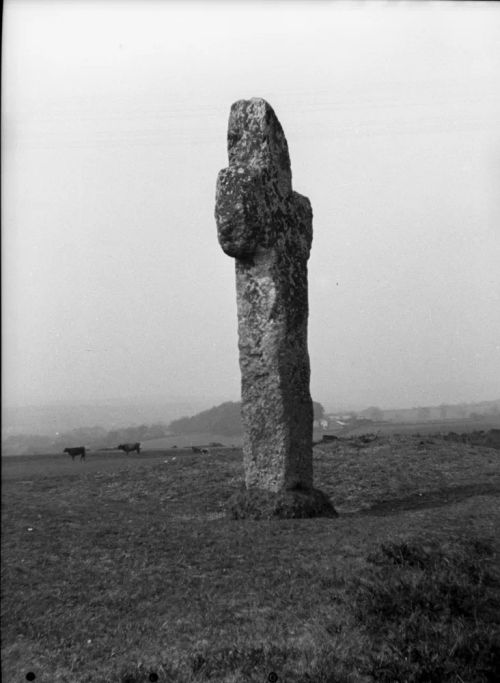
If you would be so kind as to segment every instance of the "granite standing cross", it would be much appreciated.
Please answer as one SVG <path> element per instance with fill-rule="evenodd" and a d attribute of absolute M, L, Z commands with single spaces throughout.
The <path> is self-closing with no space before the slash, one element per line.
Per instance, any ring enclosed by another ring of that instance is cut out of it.
<path fill-rule="evenodd" d="M 313 409 L 309 386 L 310 370 L 307 342 L 308 303 L 307 282 L 307 265 L 312 239 L 312 209 L 308 199 L 292 190 L 291 169 L 287 142 L 280 124 L 271 106 L 261 98 L 235 102 L 231 109 L 228 132 L 229 167 L 221 171 L 218 176 L 215 211 L 220 245 L 226 254 L 235 258 L 240 362 L 242 389 L 242 418 L 244 429 L 243 447 L 246 489 L 256 488 L 274 492 L 290 489 L 311 490 L 313 483 L 312 448 Z"/>

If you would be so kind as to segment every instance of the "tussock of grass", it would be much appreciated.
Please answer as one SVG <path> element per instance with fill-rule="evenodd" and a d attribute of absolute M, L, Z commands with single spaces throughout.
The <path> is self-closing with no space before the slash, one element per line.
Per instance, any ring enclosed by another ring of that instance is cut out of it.
<path fill-rule="evenodd" d="M 283 490 L 276 493 L 257 489 L 250 489 L 242 488 L 229 500 L 227 508 L 229 518 L 234 520 L 243 519 L 257 520 L 284 519 L 301 519 L 317 517 L 335 517 L 337 514 L 331 502 L 323 492 L 316 489 L 306 490 L 299 489 L 289 490 Z"/>
<path fill-rule="evenodd" d="M 349 590 L 353 598 L 353 611 L 356 619 L 373 639 L 374 649 L 367 672 L 377 681 L 392 683 L 399 681 L 410 683 L 440 683 L 446 681 L 466 681 L 470 683 L 490 683 L 500 680 L 500 642 L 499 629 L 500 602 L 498 590 L 500 579 L 487 568 L 485 560 L 493 554 L 492 544 L 481 540 L 462 539 L 443 547 L 434 542 L 418 541 L 382 544 L 377 552 L 368 556 L 368 560 L 374 567 L 366 576 L 357 578 L 352 582 Z"/>

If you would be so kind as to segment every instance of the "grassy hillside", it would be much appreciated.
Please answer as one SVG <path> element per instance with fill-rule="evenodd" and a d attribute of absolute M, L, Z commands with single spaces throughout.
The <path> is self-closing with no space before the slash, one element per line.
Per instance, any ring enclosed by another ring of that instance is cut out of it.
<path fill-rule="evenodd" d="M 500 467 L 498 451 L 430 438 L 384 436 L 368 443 L 360 439 L 344 440 L 315 447 L 315 484 L 329 494 L 339 513 L 339 518 L 238 523 L 224 518 L 224 504 L 242 483 L 241 453 L 215 449 L 209 457 L 178 450 L 129 455 L 90 453 L 86 463 L 74 462 L 59 455 L 3 458 L 3 680 L 15 683 L 34 672 L 37 683 L 216 682 L 358 683 L 365 681 L 466 681 L 472 683 L 498 680 L 500 645 L 498 635 L 500 607 L 499 528 Z"/>
<path fill-rule="evenodd" d="M 181 435 L 186 435 L 190 434 L 194 436 L 205 433 L 214 433 L 223 435 L 226 440 L 235 437 L 240 437 L 243 432 L 243 428 L 241 416 L 241 402 L 225 402 L 190 417 L 185 417 L 172 421 L 169 425 L 169 430 L 172 434 Z M 321 404 L 313 401 L 314 416 L 317 418 L 324 416 L 324 410 Z"/>

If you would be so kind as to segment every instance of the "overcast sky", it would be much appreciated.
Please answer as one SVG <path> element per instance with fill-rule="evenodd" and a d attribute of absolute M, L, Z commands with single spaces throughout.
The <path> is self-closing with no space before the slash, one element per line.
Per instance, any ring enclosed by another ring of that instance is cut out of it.
<path fill-rule="evenodd" d="M 235 100 L 257 96 L 269 100 L 282 124 L 290 149 L 294 189 L 312 200 L 314 235 L 309 268 L 311 391 L 328 408 L 375 405 L 390 407 L 479 401 L 500 397 L 500 9 L 498 3 L 453 3 L 229 2 L 6 0 L 4 4 L 2 71 L 3 401 L 18 404 L 164 396 L 238 401 L 240 388 L 237 342 L 234 263 L 218 246 L 214 209 L 216 176 L 227 165 L 226 134 L 230 106 Z"/>

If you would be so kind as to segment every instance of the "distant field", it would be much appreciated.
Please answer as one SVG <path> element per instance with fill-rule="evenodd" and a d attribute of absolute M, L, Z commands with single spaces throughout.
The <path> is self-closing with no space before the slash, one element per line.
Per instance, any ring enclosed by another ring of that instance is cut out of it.
<path fill-rule="evenodd" d="M 228 447 L 233 446 L 240 447 L 242 442 L 242 436 L 229 436 L 210 433 L 202 433 L 198 434 L 189 434 L 175 435 L 149 440 L 142 442 L 143 447 L 148 450 L 159 450 L 172 448 L 174 446 L 180 447 L 203 446 L 207 446 L 211 443 L 220 443 Z"/>
<path fill-rule="evenodd" d="M 210 433 L 198 433 L 200 434 L 175 435 L 142 442 L 144 449 L 149 450 L 158 450 L 169 449 L 175 446 L 182 448 L 188 448 L 192 446 L 209 446 L 210 443 L 220 443 L 227 447 L 235 446 L 241 448 L 243 439 L 242 435 L 235 435 L 229 436 Z M 321 438 L 322 432 L 316 430 L 313 438 Z"/>
<path fill-rule="evenodd" d="M 342 433 L 346 435 L 356 435 L 369 433 L 392 434 L 446 434 L 450 432 L 465 433 L 469 433 L 475 431 L 494 429 L 500 428 L 500 418 L 494 418 L 488 419 L 472 419 L 418 422 L 396 423 L 398 422 L 383 422 L 352 428 L 346 428 Z M 328 433 L 327 429 L 324 433 Z"/>
<path fill-rule="evenodd" d="M 2 674 L 7 683 L 24 683 L 28 672 L 35 673 L 37 683 L 245 683 L 360 683 L 371 681 L 460 681 L 479 683 L 496 680 L 476 673 L 481 664 L 492 665 L 500 602 L 499 568 L 500 488 L 499 451 L 431 438 L 381 436 L 370 443 L 343 440 L 315 447 L 315 480 L 338 509 L 339 518 L 264 522 L 232 521 L 224 518 L 224 505 L 242 482 L 241 450 L 216 449 L 208 456 L 175 449 L 126 455 L 113 452 L 91 452 L 85 464 L 61 454 L 2 458 Z M 407 622 L 394 622 L 392 651 L 382 650 L 378 633 L 413 604 L 428 604 L 434 590 L 438 606 L 410 615 Z M 405 655 L 404 637 L 415 648 Z M 375 560 L 385 543 L 385 560 Z M 379 620 L 382 609 L 389 609 L 387 620 Z M 455 602 L 447 608 L 448 592 Z"/>
<path fill-rule="evenodd" d="M 465 433 L 477 430 L 488 430 L 492 428 L 500 428 L 500 418 L 475 420 L 471 419 L 452 421 L 437 421 L 417 423 L 376 423 L 353 428 L 348 427 L 341 431 L 342 435 L 357 435 L 369 433 L 390 434 L 437 434 L 441 433 L 446 434 L 451 431 Z M 242 435 L 230 436 L 220 435 L 209 433 L 201 433 L 199 434 L 175 435 L 152 440 L 144 441 L 142 446 L 147 450 L 159 450 L 168 449 L 174 446 L 181 448 L 195 446 L 208 446 L 211 442 L 221 443 L 227 446 L 242 447 Z M 326 430 L 315 430 L 313 437 L 315 441 L 321 440 L 323 434 L 336 433 L 340 431 L 324 429 Z"/>
<path fill-rule="evenodd" d="M 146 464 L 152 465 L 162 463 L 165 458 L 187 456 L 191 454 L 191 450 L 175 450 L 152 451 L 144 450 L 138 455 L 134 453 L 126 454 L 121 451 L 88 451 L 84 463 L 77 457 L 73 462 L 68 454 L 52 453 L 39 455 L 2 457 L 2 475 L 7 480 L 21 478 L 26 474 L 30 476 L 55 477 L 80 477 L 86 473 L 100 471 L 109 471 L 113 472 L 141 468 Z"/>

